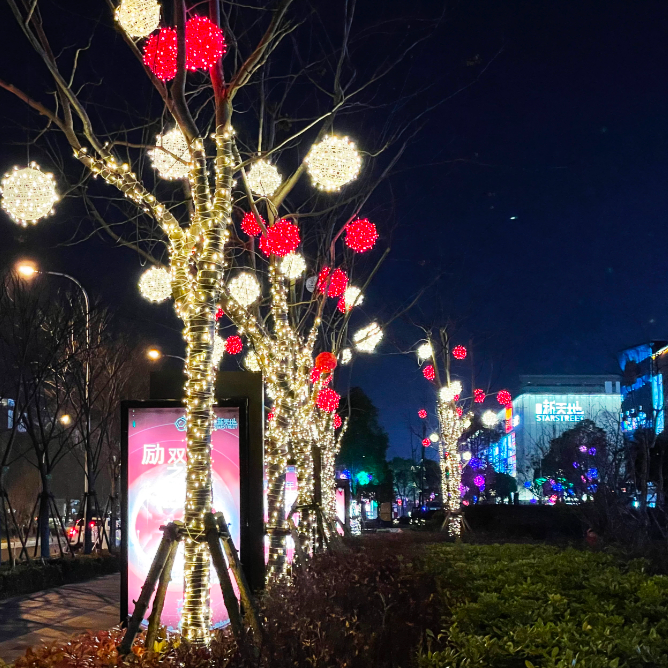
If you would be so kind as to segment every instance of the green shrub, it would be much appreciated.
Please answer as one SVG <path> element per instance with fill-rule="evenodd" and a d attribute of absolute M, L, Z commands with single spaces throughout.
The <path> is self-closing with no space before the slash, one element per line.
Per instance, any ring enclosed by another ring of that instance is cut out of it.
<path fill-rule="evenodd" d="M 425 557 L 426 570 L 435 576 L 444 617 L 444 630 L 437 639 L 432 637 L 431 650 L 420 656 L 419 664 L 424 668 L 454 668 L 477 665 L 498 668 L 627 668 L 668 665 L 668 576 L 648 576 L 643 561 L 637 560 L 623 566 L 610 555 L 568 549 L 564 550 L 543 546 L 509 544 L 501 546 L 444 545 L 432 546 Z"/>

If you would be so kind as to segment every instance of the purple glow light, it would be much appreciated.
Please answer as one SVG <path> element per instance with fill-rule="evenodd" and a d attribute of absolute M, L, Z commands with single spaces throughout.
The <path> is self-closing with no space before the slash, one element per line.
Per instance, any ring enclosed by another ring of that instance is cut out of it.
<path fill-rule="evenodd" d="M 481 475 L 477 475 L 474 479 L 474 484 L 479 487 L 484 486 L 485 480 L 483 476 Z"/>

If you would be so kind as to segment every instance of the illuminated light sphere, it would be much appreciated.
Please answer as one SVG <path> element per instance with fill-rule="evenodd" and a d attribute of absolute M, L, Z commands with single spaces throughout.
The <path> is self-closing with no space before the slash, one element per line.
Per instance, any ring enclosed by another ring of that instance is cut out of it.
<path fill-rule="evenodd" d="M 431 444 L 431 442 L 429 438 L 424 438 L 421 443 L 424 448 L 429 447 Z"/>
<path fill-rule="evenodd" d="M 262 229 L 255 216 L 253 212 L 246 212 L 241 222 L 241 228 L 243 232 L 250 236 L 257 236 L 261 234 Z M 259 217 L 264 225 L 265 222 L 262 216 Z"/>
<path fill-rule="evenodd" d="M 329 278 L 330 270 L 330 266 L 324 266 L 318 274 L 317 289 L 323 293 L 327 290 L 327 296 L 332 297 L 339 297 L 344 294 L 347 286 L 348 280 L 347 274 L 342 269 L 338 268 L 333 271 L 331 278 Z"/>
<path fill-rule="evenodd" d="M 506 390 L 502 390 L 497 393 L 497 399 L 499 403 L 503 406 L 508 406 L 506 405 L 512 404 L 512 397 L 510 393 Z"/>
<path fill-rule="evenodd" d="M 146 37 L 156 30 L 159 26 L 160 14 L 160 4 L 155 0 L 122 0 L 115 13 L 115 19 L 123 29 L 130 37 L 138 39 Z"/>
<path fill-rule="evenodd" d="M 225 340 L 221 337 L 219 335 L 215 335 L 214 339 L 212 357 L 212 363 L 215 369 L 218 367 L 222 360 L 225 352 L 226 346 Z"/>
<path fill-rule="evenodd" d="M 422 371 L 424 377 L 428 380 L 433 381 L 435 378 L 435 370 L 434 366 L 430 365 L 426 365 Z"/>
<path fill-rule="evenodd" d="M 457 406 L 456 409 L 457 415 L 461 418 L 463 414 L 463 408 L 459 406 Z"/>
<path fill-rule="evenodd" d="M 156 136 L 156 147 L 148 151 L 154 168 L 158 170 L 160 177 L 171 180 L 188 178 L 190 170 L 190 154 L 188 144 L 180 128 L 176 127 L 165 134 Z"/>
<path fill-rule="evenodd" d="M 275 417 L 275 413 L 272 411 L 270 411 L 267 416 L 267 420 L 270 421 L 272 421 Z"/>
<path fill-rule="evenodd" d="M 346 234 L 345 241 L 346 245 L 356 252 L 360 253 L 365 252 L 373 248 L 378 237 L 378 235 L 375 224 L 366 219 L 357 219 L 353 221 L 346 226 Z"/>
<path fill-rule="evenodd" d="M 361 160 L 355 144 L 346 137 L 325 136 L 322 141 L 312 146 L 305 160 L 306 166 L 315 187 L 328 192 L 337 191 L 343 186 L 357 178 L 361 165 Z"/>
<path fill-rule="evenodd" d="M 467 462 L 471 460 L 472 456 L 472 453 L 469 451 L 464 451 L 466 452 L 462 452 L 461 456 L 463 461 Z"/>
<path fill-rule="evenodd" d="M 475 389 L 474 392 L 474 402 L 477 403 L 483 403 L 486 397 L 486 395 L 484 391 L 480 389 Z"/>
<path fill-rule="evenodd" d="M 438 442 L 440 439 L 439 434 L 435 432 L 429 436 L 430 441 L 434 443 Z"/>
<path fill-rule="evenodd" d="M 342 426 L 342 419 L 339 414 L 335 414 L 333 420 L 333 426 L 336 430 Z"/>
<path fill-rule="evenodd" d="M 353 341 L 358 351 L 363 352 L 372 353 L 383 338 L 383 331 L 377 323 L 374 322 L 356 332 L 353 336 Z"/>
<path fill-rule="evenodd" d="M 256 278 L 250 273 L 246 272 L 242 272 L 230 280 L 228 287 L 228 291 L 231 297 L 239 304 L 243 307 L 248 307 L 259 299 L 260 295 L 260 287 Z"/>
<path fill-rule="evenodd" d="M 281 271 L 289 280 L 296 280 L 303 274 L 306 269 L 306 263 L 303 257 L 297 253 L 289 253 L 282 259 L 280 266 Z"/>
<path fill-rule="evenodd" d="M 456 390 L 451 386 L 445 386 L 439 389 L 439 397 L 442 402 L 447 403 L 454 401 L 457 394 Z"/>
<path fill-rule="evenodd" d="M 418 409 L 418 414 L 419 418 L 423 419 L 427 418 L 427 411 L 424 409 L 420 409 L 419 411 Z"/>
<path fill-rule="evenodd" d="M 262 159 L 258 159 L 251 167 L 247 174 L 247 181 L 252 191 L 264 197 L 271 197 L 276 191 L 282 183 L 282 179 L 276 167 Z"/>
<path fill-rule="evenodd" d="M 354 306 L 358 306 L 362 304 L 364 300 L 364 296 L 359 288 L 355 286 L 348 286 L 345 290 L 337 305 L 338 310 L 344 313 L 351 310 Z"/>
<path fill-rule="evenodd" d="M 280 257 L 284 257 L 293 252 L 299 245 L 301 241 L 299 229 L 295 224 L 286 219 L 281 219 L 267 230 L 267 234 L 262 236 L 259 242 L 260 249 L 268 256 L 272 254 Z"/>
<path fill-rule="evenodd" d="M 249 351 L 244 359 L 244 366 L 250 371 L 256 373 L 261 371 L 259 359 L 255 352 Z"/>
<path fill-rule="evenodd" d="M 142 296 L 148 300 L 156 303 L 164 301 L 172 296 L 171 276 L 170 272 L 163 268 L 153 267 L 144 272 L 139 281 L 139 288 Z"/>
<path fill-rule="evenodd" d="M 195 16 L 186 22 L 186 68 L 190 70 L 203 69 L 208 69 L 217 63 L 220 57 L 224 55 L 226 47 L 222 30 L 209 19 L 202 16 Z"/>
<path fill-rule="evenodd" d="M 241 337 L 237 335 L 231 335 L 225 342 L 225 351 L 229 354 L 235 355 L 240 353 L 243 349 L 243 343 Z"/>
<path fill-rule="evenodd" d="M 330 388 L 324 388 L 319 391 L 316 400 L 317 406 L 322 410 L 329 413 L 335 412 L 338 408 L 340 400 L 340 396 L 337 392 Z"/>
<path fill-rule="evenodd" d="M 143 62 L 153 73 L 158 78 L 163 81 L 168 81 L 172 79 L 176 76 L 177 68 L 177 34 L 175 29 L 167 27 L 161 29 L 158 33 L 151 35 L 144 45 L 144 49 Z"/>
<path fill-rule="evenodd" d="M 346 365 L 349 364 L 352 359 L 352 351 L 350 348 L 346 348 L 341 351 L 340 360 L 342 365 Z"/>
<path fill-rule="evenodd" d="M 335 355 L 330 352 L 322 352 L 316 357 L 315 364 L 315 368 L 319 370 L 322 373 L 331 373 L 335 369 L 337 365 L 337 361 Z"/>
<path fill-rule="evenodd" d="M 453 357 L 458 360 L 462 360 L 466 358 L 467 354 L 467 350 L 463 345 L 458 345 L 453 348 L 452 353 Z"/>
<path fill-rule="evenodd" d="M 497 423 L 498 419 L 496 413 L 490 410 L 487 410 L 482 414 L 481 419 L 484 426 L 489 428 L 494 427 Z"/>
<path fill-rule="evenodd" d="M 453 391 L 455 395 L 454 400 L 458 400 L 463 388 L 462 389 L 462 384 L 460 381 L 456 380 L 452 382 L 451 381 L 450 387 Z"/>
<path fill-rule="evenodd" d="M 309 375 L 309 379 L 311 384 L 315 384 L 319 380 L 321 375 L 321 371 L 317 368 L 313 367 L 310 372 Z"/>
<path fill-rule="evenodd" d="M 25 227 L 29 223 L 34 223 L 53 212 L 53 206 L 59 199 L 56 192 L 52 173 L 43 173 L 34 161 L 29 167 L 21 169 L 15 167 L 13 171 L 5 176 L 2 182 L 2 207 L 14 221 Z"/>
<path fill-rule="evenodd" d="M 224 315 L 224 311 L 223 311 L 222 307 L 218 307 L 215 314 L 215 320 L 217 321 L 221 319 Z"/>
<path fill-rule="evenodd" d="M 485 484 L 485 480 L 483 476 L 481 475 L 477 475 L 474 479 L 474 484 L 479 487 L 483 486 Z"/>
<path fill-rule="evenodd" d="M 423 361 L 429 359 L 433 357 L 433 350 L 432 345 L 428 342 L 422 344 L 418 347 L 416 352 L 418 357 L 419 361 Z"/>

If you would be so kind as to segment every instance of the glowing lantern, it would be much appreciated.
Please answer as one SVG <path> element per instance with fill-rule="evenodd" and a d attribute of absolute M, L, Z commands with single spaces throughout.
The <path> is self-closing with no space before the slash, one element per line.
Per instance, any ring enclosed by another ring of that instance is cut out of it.
<path fill-rule="evenodd" d="M 177 68 L 177 34 L 175 29 L 166 27 L 161 29 L 157 34 L 151 35 L 144 45 L 143 63 L 154 73 L 156 77 L 164 81 L 168 81 L 172 79 L 176 76 Z"/>
<path fill-rule="evenodd" d="M 264 197 L 270 197 L 274 194 L 281 184 L 282 180 L 277 168 L 264 160 L 258 159 L 251 167 L 247 175 L 248 184 L 254 192 Z"/>
<path fill-rule="evenodd" d="M 333 426 L 336 430 L 342 426 L 342 419 L 339 414 L 335 414 L 333 420 Z"/>
<path fill-rule="evenodd" d="M 477 403 L 483 403 L 486 397 L 486 395 L 484 391 L 480 389 L 475 389 L 474 392 L 474 402 Z"/>
<path fill-rule="evenodd" d="M 344 294 L 340 299 L 337 305 L 338 310 L 344 313 L 351 310 L 355 306 L 361 305 L 364 301 L 364 297 L 360 289 L 354 286 L 348 286 L 345 290 Z"/>
<path fill-rule="evenodd" d="M 423 444 L 421 445 L 425 448 L 430 446 L 431 442 L 429 438 L 424 438 L 421 443 Z"/>
<path fill-rule="evenodd" d="M 324 388 L 319 391 L 317 396 L 316 403 L 319 408 L 325 412 L 332 413 L 336 411 L 339 405 L 340 399 L 340 395 L 332 389 L 328 388 Z"/>
<path fill-rule="evenodd" d="M 356 332 L 353 336 L 353 341 L 358 351 L 363 352 L 372 353 L 383 338 L 383 334 L 382 330 L 378 324 L 374 322 Z"/>
<path fill-rule="evenodd" d="M 139 288 L 143 297 L 152 302 L 162 302 L 172 296 L 171 275 L 168 270 L 161 268 L 153 267 L 144 272 L 141 277 L 139 283 Z"/>
<path fill-rule="evenodd" d="M 322 373 L 330 373 L 336 368 L 337 364 L 336 357 L 330 352 L 322 352 L 316 357 L 315 364 L 315 368 Z"/>
<path fill-rule="evenodd" d="M 435 378 L 435 371 L 434 366 L 430 365 L 426 365 L 428 366 L 425 366 L 422 372 L 423 372 L 423 376 L 428 380 L 433 381 Z"/>
<path fill-rule="evenodd" d="M 348 278 L 345 272 L 339 268 L 335 269 L 332 273 L 331 279 L 329 278 L 330 272 L 330 267 L 326 266 L 321 269 L 321 270 L 318 276 L 317 287 L 319 291 L 324 293 L 327 289 L 327 296 L 332 297 L 339 297 L 344 294 L 347 286 Z"/>
<path fill-rule="evenodd" d="M 272 254 L 283 257 L 293 252 L 298 246 L 301 240 L 298 227 L 286 219 L 281 219 L 267 230 L 267 234 L 262 236 L 259 243 L 261 250 L 268 256 Z"/>
<path fill-rule="evenodd" d="M 212 363 L 214 368 L 218 367 L 223 358 L 225 351 L 226 346 L 224 341 L 221 336 L 215 335 L 213 346 L 212 357 Z"/>
<path fill-rule="evenodd" d="M 226 47 L 222 30 L 209 19 L 202 16 L 195 16 L 186 22 L 186 68 L 191 70 L 211 68 L 225 52 Z"/>
<path fill-rule="evenodd" d="M 255 216 L 252 211 L 246 213 L 243 218 L 241 222 L 241 228 L 243 232 L 250 236 L 256 236 L 261 235 L 262 229 Z M 260 218 L 263 224 L 266 222 L 264 220 L 261 215 Z"/>
<path fill-rule="evenodd" d="M 29 223 L 34 223 L 53 212 L 53 206 L 58 200 L 52 174 L 42 172 L 34 161 L 29 167 L 21 169 L 15 167 L 12 173 L 6 174 L 2 182 L 2 207 L 14 221 L 25 227 Z"/>
<path fill-rule="evenodd" d="M 156 0 L 122 0 L 115 13 L 115 18 L 126 33 L 133 38 L 143 38 L 148 36 L 158 28 L 160 17 L 160 6 Z"/>
<path fill-rule="evenodd" d="M 427 417 L 427 411 L 424 409 L 420 409 L 419 411 L 418 409 L 418 414 L 419 418 L 424 419 Z"/>
<path fill-rule="evenodd" d="M 378 237 L 376 226 L 367 219 L 357 219 L 346 225 L 346 233 L 345 242 L 348 247 L 359 253 L 365 252 L 373 248 Z"/>
<path fill-rule="evenodd" d="M 343 186 L 357 178 L 361 165 L 361 160 L 355 144 L 346 137 L 341 138 L 334 136 L 325 136 L 321 142 L 312 146 L 305 160 L 306 165 L 314 185 L 321 190 L 330 191 L 337 191 Z"/>
<path fill-rule="evenodd" d="M 257 301 L 260 295 L 260 287 L 255 277 L 251 274 L 247 272 L 243 272 L 234 277 L 228 284 L 228 291 L 231 297 L 239 304 L 243 307 L 247 307 Z"/>
<path fill-rule="evenodd" d="M 225 351 L 230 354 L 234 355 L 238 354 L 242 351 L 243 347 L 243 343 L 241 338 L 237 335 L 231 335 L 225 342 Z"/>
<path fill-rule="evenodd" d="M 502 390 L 497 393 L 497 400 L 502 406 L 506 406 L 512 403 L 512 397 L 510 393 L 506 390 Z"/>
<path fill-rule="evenodd" d="M 290 253 L 285 256 L 281 262 L 280 268 L 283 274 L 290 280 L 295 280 L 303 274 L 306 268 L 306 263 L 303 257 L 297 253 Z"/>
<path fill-rule="evenodd" d="M 155 148 L 148 151 L 150 157 L 154 168 L 157 169 L 160 176 L 165 179 L 184 179 L 188 177 L 190 170 L 190 154 L 188 144 L 179 126 L 162 135 L 159 134 L 156 138 L 156 144 Z"/>
<path fill-rule="evenodd" d="M 452 353 L 453 357 L 458 360 L 462 360 L 466 358 L 467 354 L 467 350 L 463 345 L 458 345 L 453 348 Z"/>

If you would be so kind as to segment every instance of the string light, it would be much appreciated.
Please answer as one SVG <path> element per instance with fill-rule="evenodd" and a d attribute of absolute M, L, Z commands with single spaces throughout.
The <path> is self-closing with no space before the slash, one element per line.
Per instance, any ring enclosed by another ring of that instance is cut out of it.
<path fill-rule="evenodd" d="M 315 364 L 315 368 L 319 370 L 322 373 L 331 373 L 335 369 L 337 365 L 337 361 L 335 356 L 330 352 L 322 352 L 316 357 Z"/>
<path fill-rule="evenodd" d="M 427 380 L 432 381 L 435 379 L 435 369 L 433 365 L 426 365 L 422 371 L 423 375 Z"/>
<path fill-rule="evenodd" d="M 334 413 L 338 408 L 340 400 L 340 396 L 337 392 L 330 388 L 324 388 L 319 391 L 316 400 L 317 406 L 322 410 L 328 413 Z"/>
<path fill-rule="evenodd" d="M 357 350 L 363 352 L 372 353 L 383 338 L 383 334 L 382 330 L 378 324 L 374 322 L 356 332 L 353 336 L 353 341 Z"/>
<path fill-rule="evenodd" d="M 139 288 L 143 297 L 150 301 L 158 303 L 164 301 L 172 296 L 172 292 L 171 275 L 169 271 L 163 268 L 153 267 L 144 272 L 139 281 Z"/>
<path fill-rule="evenodd" d="M 327 296 L 332 297 L 339 297 L 344 294 L 347 286 L 348 278 L 346 272 L 337 267 L 332 273 L 331 279 L 329 278 L 330 270 L 330 266 L 324 266 L 318 274 L 317 289 L 323 293 L 327 290 Z"/>
<path fill-rule="evenodd" d="M 226 47 L 222 30 L 209 19 L 202 16 L 195 16 L 186 22 L 186 68 L 190 70 L 203 69 L 208 69 L 217 63 L 220 57 L 224 55 Z"/>
<path fill-rule="evenodd" d="M 15 166 L 13 171 L 5 176 L 2 182 L 2 207 L 14 221 L 25 227 L 29 223 L 34 223 L 53 212 L 53 206 L 59 199 L 56 191 L 52 174 L 42 172 L 37 164 L 33 162 L 29 167 L 21 169 Z"/>
<path fill-rule="evenodd" d="M 485 427 L 490 428 L 494 427 L 497 423 L 498 419 L 496 413 L 490 410 L 486 410 L 481 417 L 482 422 Z"/>
<path fill-rule="evenodd" d="M 508 406 L 506 405 L 512 404 L 512 397 L 510 393 L 506 390 L 502 390 L 497 393 L 497 399 L 499 403 L 503 406 Z"/>
<path fill-rule="evenodd" d="M 228 354 L 235 355 L 240 353 L 243 349 L 243 343 L 241 338 L 237 335 L 232 335 L 226 339 L 225 344 L 225 350 Z"/>
<path fill-rule="evenodd" d="M 483 403 L 486 397 L 486 396 L 485 392 L 481 389 L 475 389 L 474 392 L 474 402 L 477 403 Z"/>
<path fill-rule="evenodd" d="M 424 409 L 420 409 L 419 411 L 418 409 L 418 414 L 419 418 L 423 419 L 427 418 L 427 411 Z"/>
<path fill-rule="evenodd" d="M 115 13 L 115 19 L 126 33 L 133 38 L 142 38 L 146 37 L 156 30 L 159 26 L 160 14 L 160 4 L 155 0 L 122 0 Z"/>
<path fill-rule="evenodd" d="M 453 348 L 452 353 L 453 357 L 458 360 L 462 360 L 466 358 L 467 354 L 467 349 L 462 345 L 458 345 Z"/>
<path fill-rule="evenodd" d="M 425 342 L 418 347 L 416 353 L 420 362 L 424 361 L 433 357 L 433 349 L 431 343 Z"/>
<path fill-rule="evenodd" d="M 257 356 L 255 352 L 249 351 L 246 356 L 244 360 L 244 364 L 247 369 L 252 372 L 256 373 L 261 371 L 261 366 Z"/>
<path fill-rule="evenodd" d="M 260 296 L 260 287 L 257 280 L 253 274 L 246 272 L 242 272 L 230 280 L 228 287 L 228 291 L 231 296 L 240 306 L 247 307 L 257 301 Z"/>
<path fill-rule="evenodd" d="M 262 229 L 255 216 L 253 212 L 246 212 L 242 219 L 241 224 L 241 228 L 243 232 L 250 236 L 256 236 L 261 235 Z M 266 224 L 262 216 L 259 216 L 263 224 Z"/>
<path fill-rule="evenodd" d="M 154 167 L 162 178 L 171 180 L 188 178 L 191 167 L 189 146 L 180 128 L 176 127 L 165 134 L 157 135 L 155 148 L 148 151 Z"/>
<path fill-rule="evenodd" d="M 306 165 L 315 187 L 327 191 L 338 191 L 343 186 L 357 178 L 361 167 L 361 160 L 355 144 L 346 137 L 328 136 L 324 137 L 322 141 L 312 146 L 305 160 Z"/>
<path fill-rule="evenodd" d="M 373 248 L 378 237 L 376 226 L 366 218 L 362 219 L 357 219 L 353 221 L 346 226 L 346 233 L 345 244 L 356 252 L 361 253 L 365 252 Z"/>
<path fill-rule="evenodd" d="M 353 353 L 352 355 L 352 350 L 349 348 L 344 348 L 341 352 L 340 356 L 340 360 L 342 365 L 346 365 L 349 364 L 352 359 Z"/>
<path fill-rule="evenodd" d="M 293 252 L 299 245 L 301 241 L 298 226 L 286 219 L 282 219 L 277 221 L 274 225 L 267 230 L 267 234 L 262 236 L 259 243 L 261 250 L 268 256 L 272 254 L 280 257 L 284 257 Z"/>
<path fill-rule="evenodd" d="M 281 271 L 289 280 L 296 280 L 303 274 L 306 269 L 306 263 L 303 257 L 297 253 L 289 253 L 282 259 L 280 267 Z"/>
<path fill-rule="evenodd" d="M 156 77 L 163 81 L 168 81 L 172 79 L 176 76 L 177 68 L 177 32 L 172 28 L 166 27 L 161 29 L 158 33 L 151 35 L 144 45 L 143 63 L 154 73 Z"/>
<path fill-rule="evenodd" d="M 251 167 L 247 174 L 247 181 L 252 191 L 264 197 L 271 197 L 276 191 L 282 183 L 282 179 L 276 167 L 262 159 L 258 159 Z"/>

